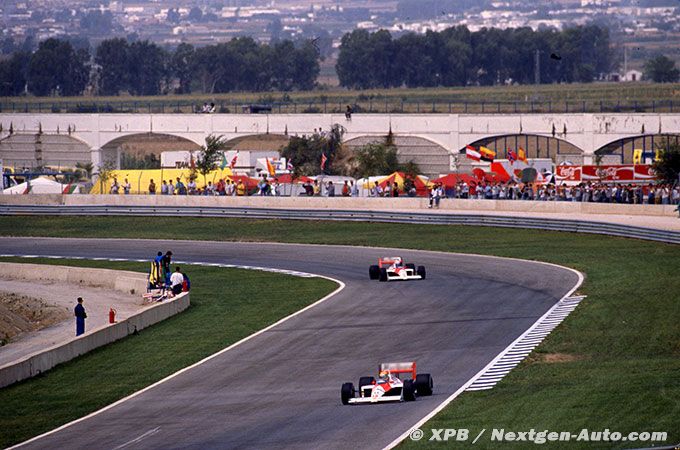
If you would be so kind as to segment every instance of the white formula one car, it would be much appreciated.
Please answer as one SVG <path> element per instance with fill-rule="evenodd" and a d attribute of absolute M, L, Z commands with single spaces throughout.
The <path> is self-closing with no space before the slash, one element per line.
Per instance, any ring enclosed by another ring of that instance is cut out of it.
<path fill-rule="evenodd" d="M 369 268 L 369 278 L 372 280 L 377 279 L 380 281 L 411 280 L 425 279 L 426 275 L 425 266 L 419 266 L 417 267 L 413 264 L 404 264 L 404 263 L 401 257 L 384 257 L 379 259 L 378 265 L 371 265 Z"/>
<path fill-rule="evenodd" d="M 430 374 L 416 374 L 416 362 L 405 362 L 403 363 L 383 363 L 379 365 L 379 379 L 369 376 L 359 378 L 358 393 L 353 384 L 349 382 L 343 384 L 341 390 L 341 400 L 344 405 L 353 404 L 406 401 L 414 401 L 417 396 L 431 396 L 433 391 L 433 380 Z M 404 377 L 403 381 L 400 376 Z"/>

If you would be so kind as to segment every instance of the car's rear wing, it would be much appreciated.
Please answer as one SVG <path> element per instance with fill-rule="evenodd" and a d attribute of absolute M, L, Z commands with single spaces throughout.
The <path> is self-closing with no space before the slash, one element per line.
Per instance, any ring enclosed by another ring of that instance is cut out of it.
<path fill-rule="evenodd" d="M 412 380 L 416 378 L 416 362 L 399 362 L 397 363 L 383 363 L 379 364 L 379 372 L 386 370 L 393 374 L 404 373 L 410 373 Z"/>
<path fill-rule="evenodd" d="M 385 267 L 383 266 L 388 266 L 388 267 L 395 263 L 402 262 L 402 258 L 400 257 L 384 257 L 379 259 L 378 264 L 380 268 Z"/>

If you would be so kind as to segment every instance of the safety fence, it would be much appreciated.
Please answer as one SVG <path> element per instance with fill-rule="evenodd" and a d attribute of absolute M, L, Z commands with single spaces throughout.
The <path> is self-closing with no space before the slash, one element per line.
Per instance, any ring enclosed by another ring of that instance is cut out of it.
<path fill-rule="evenodd" d="M 366 210 L 351 210 L 294 208 L 282 209 L 247 207 L 220 207 L 85 205 L 0 205 L 0 215 L 43 215 L 66 216 L 100 216 L 205 217 L 246 218 L 260 219 L 375 222 L 417 224 L 456 225 L 502 227 L 607 235 L 670 243 L 680 244 L 680 232 L 606 222 L 536 217 L 515 217 L 499 215 L 434 213 L 418 212 L 401 212 Z"/>
<path fill-rule="evenodd" d="M 498 101 L 427 99 L 371 98 L 348 99 L 321 100 L 255 103 L 251 102 L 220 100 L 215 100 L 215 113 L 221 114 L 252 113 L 293 114 L 307 113 L 312 114 L 345 113 L 349 105 L 354 113 L 422 113 L 495 114 L 595 113 L 671 113 L 680 111 L 680 102 L 666 99 L 613 101 L 596 99 L 563 101 Z M 159 99 L 141 101 L 52 101 L 0 102 L 0 113 L 143 113 L 172 114 L 201 113 L 203 100 L 190 99 L 182 100 Z"/>

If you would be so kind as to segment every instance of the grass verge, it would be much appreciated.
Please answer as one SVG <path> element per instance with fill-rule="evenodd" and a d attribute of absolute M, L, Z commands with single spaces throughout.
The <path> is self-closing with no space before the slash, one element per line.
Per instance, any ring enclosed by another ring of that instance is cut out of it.
<path fill-rule="evenodd" d="M 298 310 L 326 295 L 336 288 L 336 284 L 326 279 L 314 278 L 300 278 L 279 274 L 244 270 L 184 265 L 192 280 L 191 305 L 186 311 L 127 338 L 100 348 L 36 377 L 0 390 L 0 448 L 20 442 L 87 414 L 128 395 L 208 356 Z M 147 272 L 147 264 L 140 263 L 70 260 L 32 259 L 31 263 L 55 264 L 119 269 Z M 21 258 L 2 258 L 2 261 L 28 262 Z"/>
<path fill-rule="evenodd" d="M 680 316 L 680 276 L 677 269 L 680 258 L 680 246 L 621 238 L 530 230 L 451 226 L 261 220 L 156 218 L 153 222 L 134 218 L 4 217 L 0 223 L 0 235 L 156 238 L 172 239 L 178 236 L 210 240 L 270 241 L 349 245 L 368 245 L 483 254 L 547 261 L 571 267 L 585 273 L 587 278 L 580 291 L 589 296 L 531 356 L 491 391 L 464 394 L 422 428 L 468 428 L 473 436 L 483 428 L 503 428 L 517 431 L 542 430 L 579 432 L 583 427 L 595 431 L 607 428 L 625 433 L 636 431 L 668 431 L 667 444 L 680 442 Z M 552 448 L 603 448 L 640 447 L 642 443 L 553 443 Z M 487 436 L 475 445 L 482 448 L 496 448 L 499 442 L 491 442 Z M 426 442 L 406 442 L 405 448 L 427 447 Z M 505 444 L 509 448 L 527 448 L 527 442 Z M 456 446 L 454 441 L 441 445 Z M 468 447 L 471 441 L 457 445 Z"/>

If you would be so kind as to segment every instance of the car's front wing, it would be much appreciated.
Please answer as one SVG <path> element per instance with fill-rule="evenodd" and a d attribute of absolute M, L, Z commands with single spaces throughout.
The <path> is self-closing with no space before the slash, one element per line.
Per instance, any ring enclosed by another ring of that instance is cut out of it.
<path fill-rule="evenodd" d="M 394 395 L 392 396 L 383 396 L 376 399 L 372 399 L 371 397 L 362 397 L 350 398 L 348 401 L 349 404 L 366 404 L 384 402 L 390 402 L 401 401 L 402 399 L 401 395 Z"/>

